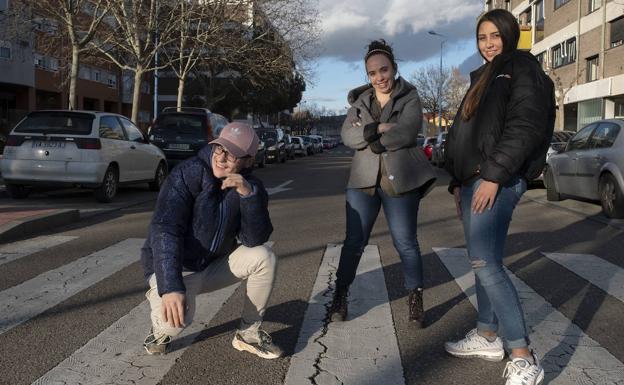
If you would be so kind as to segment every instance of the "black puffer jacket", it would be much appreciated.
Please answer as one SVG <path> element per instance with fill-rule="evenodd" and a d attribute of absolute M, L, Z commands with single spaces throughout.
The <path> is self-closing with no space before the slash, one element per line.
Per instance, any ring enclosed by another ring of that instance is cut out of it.
<path fill-rule="evenodd" d="M 481 178 L 503 185 L 515 175 L 520 175 L 529 180 L 538 176 L 544 167 L 546 155 L 554 127 L 555 114 L 554 84 L 543 71 L 539 63 L 532 54 L 516 50 L 509 53 L 502 54 L 491 63 L 500 69 L 491 77 L 488 87 L 481 100 L 476 114 L 471 118 L 473 141 L 457 140 L 459 131 L 466 122 L 461 119 L 461 107 L 456 117 L 447 137 L 446 167 L 453 178 L 448 191 L 473 177 L 478 172 Z M 480 162 L 475 170 L 468 162 L 462 162 L 462 152 L 471 152 L 471 145 L 476 146 L 480 156 Z M 484 71 L 482 67 L 471 73 L 471 81 L 473 84 Z"/>
<path fill-rule="evenodd" d="M 198 154 L 175 167 L 164 183 L 158 197 L 150 225 L 147 239 L 141 251 L 141 257 L 146 280 L 155 272 L 159 295 L 171 292 L 186 292 L 182 277 L 182 270 L 199 271 L 204 269 L 215 259 L 230 253 L 237 247 L 237 238 L 244 246 L 253 247 L 261 245 L 267 241 L 273 229 L 268 212 L 268 195 L 261 181 L 249 174 L 250 170 L 240 171 L 255 192 L 246 197 L 242 197 L 232 188 L 221 190 L 221 180 L 214 176 L 210 163 L 214 145 L 206 145 Z"/>

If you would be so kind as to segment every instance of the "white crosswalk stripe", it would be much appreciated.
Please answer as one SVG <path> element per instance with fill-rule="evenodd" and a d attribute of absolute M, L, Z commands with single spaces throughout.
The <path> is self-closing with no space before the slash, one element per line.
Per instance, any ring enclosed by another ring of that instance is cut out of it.
<path fill-rule="evenodd" d="M 149 356 L 141 346 L 149 328 L 150 311 L 149 304 L 146 300 L 135 308 L 50 371 L 33 383 L 37 385 L 50 384 L 73 384 L 94 385 L 98 384 L 131 385 L 157 385 L 179 358 L 194 341 L 240 284 L 235 284 L 217 291 L 197 296 L 195 321 L 172 341 L 168 354 L 161 356 Z"/>
<path fill-rule="evenodd" d="M 517 289 L 523 308 L 532 346 L 538 353 L 546 374 L 545 383 L 552 385 L 624 384 L 624 364 L 588 336 L 576 325 L 570 322 L 567 318 L 511 272 L 507 271 Z M 433 248 L 434 251 L 442 261 L 475 308 L 476 304 L 474 292 L 474 276 L 465 249 L 439 248 Z"/>
<path fill-rule="evenodd" d="M 582 254 L 558 253 L 542 253 L 548 258 L 593 284 L 624 303 L 624 269 L 600 258 L 594 255 Z"/>
<path fill-rule="evenodd" d="M 42 236 L 26 240 L 14 242 L 0 246 L 0 265 L 5 264 L 40 251 L 68 242 L 77 238 L 76 236 Z"/>
<path fill-rule="evenodd" d="M 348 322 L 328 323 L 325 316 L 333 294 L 328 289 L 333 283 L 341 249 L 340 245 L 328 244 L 316 278 L 297 343 L 284 381 L 285 385 L 311 384 L 406 384 L 378 248 L 368 245 L 361 259 L 356 279 L 350 289 Z M 32 384 L 129 384 L 158 385 L 240 285 L 236 284 L 215 292 L 197 296 L 195 322 L 173 341 L 166 356 L 149 356 L 141 347 L 149 327 L 149 303 L 144 301 L 104 330 L 38 379 Z M 579 328 L 515 275 L 508 271 L 522 302 L 533 348 L 537 351 L 546 372 L 546 383 L 553 385 L 624 385 L 624 364 Z M 140 249 L 145 239 L 130 238 L 8 289 L 0 292 L 0 334 L 8 331 L 139 260 Z M 544 253 L 546 257 L 624 302 L 624 273 L 621 268 L 593 255 Z M 433 248 L 436 253 L 475 308 L 474 277 L 465 249 Z M 8 262 L 2 257 L 16 259 L 76 239 L 76 237 L 47 236 L 1 246 L 0 251 L 0 264 Z"/>
<path fill-rule="evenodd" d="M 326 326 L 326 309 L 331 299 L 331 294 L 327 290 L 329 284 L 333 282 L 338 264 L 341 246 L 328 245 L 311 294 L 308 308 L 286 379 L 284 385 L 313 384 L 321 385 L 330 384 L 377 385 L 383 383 L 397 385 L 404 384 L 403 371 L 378 249 L 376 246 L 367 246 L 358 267 L 358 275 L 350 288 L 348 321 L 340 323 L 330 323 Z"/>
<path fill-rule="evenodd" d="M 0 334 L 5 332 L 58 304 L 82 290 L 87 288 L 116 272 L 139 260 L 139 250 L 145 240 L 131 238 L 60 267 L 42 274 L 21 284 L 0 292 Z"/>

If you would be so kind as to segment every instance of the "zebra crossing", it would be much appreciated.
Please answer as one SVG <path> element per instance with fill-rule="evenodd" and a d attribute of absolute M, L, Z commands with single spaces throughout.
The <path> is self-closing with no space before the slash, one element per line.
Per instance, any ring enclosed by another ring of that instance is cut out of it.
<path fill-rule="evenodd" d="M 283 383 L 288 385 L 309 384 L 405 384 L 402 365 L 410 365 L 401 358 L 378 248 L 373 245 L 367 246 L 358 269 L 358 275 L 350 290 L 349 321 L 344 323 L 329 323 L 325 316 L 332 296 L 331 287 L 339 259 L 340 245 L 328 244 L 325 249 L 294 350 L 288 359 L 288 368 Z M 195 321 L 173 342 L 169 354 L 157 357 L 147 355 L 141 345 L 149 324 L 149 303 L 142 302 L 39 377 L 33 384 L 158 384 L 173 367 L 180 364 L 180 357 L 192 346 L 196 339 L 241 284 L 236 284 L 197 298 Z M 522 301 L 533 347 L 537 350 L 546 372 L 546 383 L 556 385 L 579 384 L 624 384 L 624 364 L 515 275 L 508 271 Z M 144 238 L 128 238 L 0 292 L 0 336 L 89 287 L 138 261 Z M 624 269 L 597 256 L 559 253 L 543 253 L 545 257 L 566 269 L 624 303 Z M 475 308 L 474 278 L 464 249 L 435 247 L 433 251 Z M 48 236 L 0 246 L 0 265 L 15 262 L 24 257 L 77 239 L 73 237 Z"/>

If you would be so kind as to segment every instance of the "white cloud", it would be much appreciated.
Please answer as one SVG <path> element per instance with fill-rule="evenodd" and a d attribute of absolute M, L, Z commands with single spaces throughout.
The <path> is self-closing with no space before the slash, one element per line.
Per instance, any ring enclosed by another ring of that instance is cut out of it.
<path fill-rule="evenodd" d="M 449 47 L 460 41 L 473 38 L 476 18 L 483 8 L 483 0 L 390 0 L 386 1 L 374 0 L 319 0 L 322 21 L 323 35 L 323 55 L 337 58 L 349 62 L 361 60 L 367 44 L 373 39 L 384 38 L 392 43 L 397 58 L 409 61 L 419 61 L 435 55 L 439 51 L 440 39 L 428 34 L 429 29 L 448 36 Z"/>

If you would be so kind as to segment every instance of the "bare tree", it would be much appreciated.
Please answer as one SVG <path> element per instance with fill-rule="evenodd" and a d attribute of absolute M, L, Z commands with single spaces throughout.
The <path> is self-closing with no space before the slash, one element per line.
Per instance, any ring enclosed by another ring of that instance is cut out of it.
<path fill-rule="evenodd" d="M 416 86 L 424 109 L 428 112 L 441 114 L 441 111 L 444 111 L 448 105 L 447 96 L 445 92 L 451 79 L 451 72 L 446 66 L 441 69 L 434 65 L 429 65 L 416 70 L 413 74 L 411 78 L 412 83 Z"/>
<path fill-rule="evenodd" d="M 451 70 L 451 76 L 444 91 L 444 98 L 446 101 L 446 109 L 447 115 L 451 117 L 455 116 L 461 105 L 461 103 L 469 87 L 469 79 L 461 74 L 461 73 L 457 67 L 453 67 Z"/>
<path fill-rule="evenodd" d="M 110 18 L 107 18 L 107 28 L 102 30 L 95 40 L 91 42 L 90 46 L 102 54 L 121 69 L 134 73 L 134 83 L 131 120 L 137 122 L 140 105 L 141 86 L 144 75 L 149 72 L 167 67 L 172 64 L 163 60 L 156 63 L 154 59 L 157 52 L 172 44 L 178 21 L 175 16 L 176 7 L 171 5 L 176 2 L 185 0 L 106 0 L 109 10 Z"/>
<path fill-rule="evenodd" d="M 558 69 L 550 68 L 548 72 L 554 84 L 556 103 L 558 107 L 556 113 L 556 120 L 557 124 L 556 129 L 558 131 L 564 130 L 565 126 L 565 99 L 570 90 L 576 85 L 583 75 L 585 71 L 585 68 L 581 68 L 576 76 L 572 76 L 567 81 L 563 79 Z"/>
<path fill-rule="evenodd" d="M 34 23 L 34 28 L 43 31 L 62 34 L 67 36 L 70 45 L 71 55 L 69 77 L 69 109 L 76 109 L 77 103 L 76 86 L 81 55 L 86 51 L 95 34 L 108 12 L 107 0 L 25 0 L 16 5 L 22 15 L 28 15 L 27 24 Z M 59 44 L 59 39 L 52 39 L 44 38 L 37 41 L 37 49 L 46 53 L 65 54 Z M 16 28 L 15 31 L 23 31 L 24 27 Z M 18 19 L 23 23 L 24 19 Z"/>

